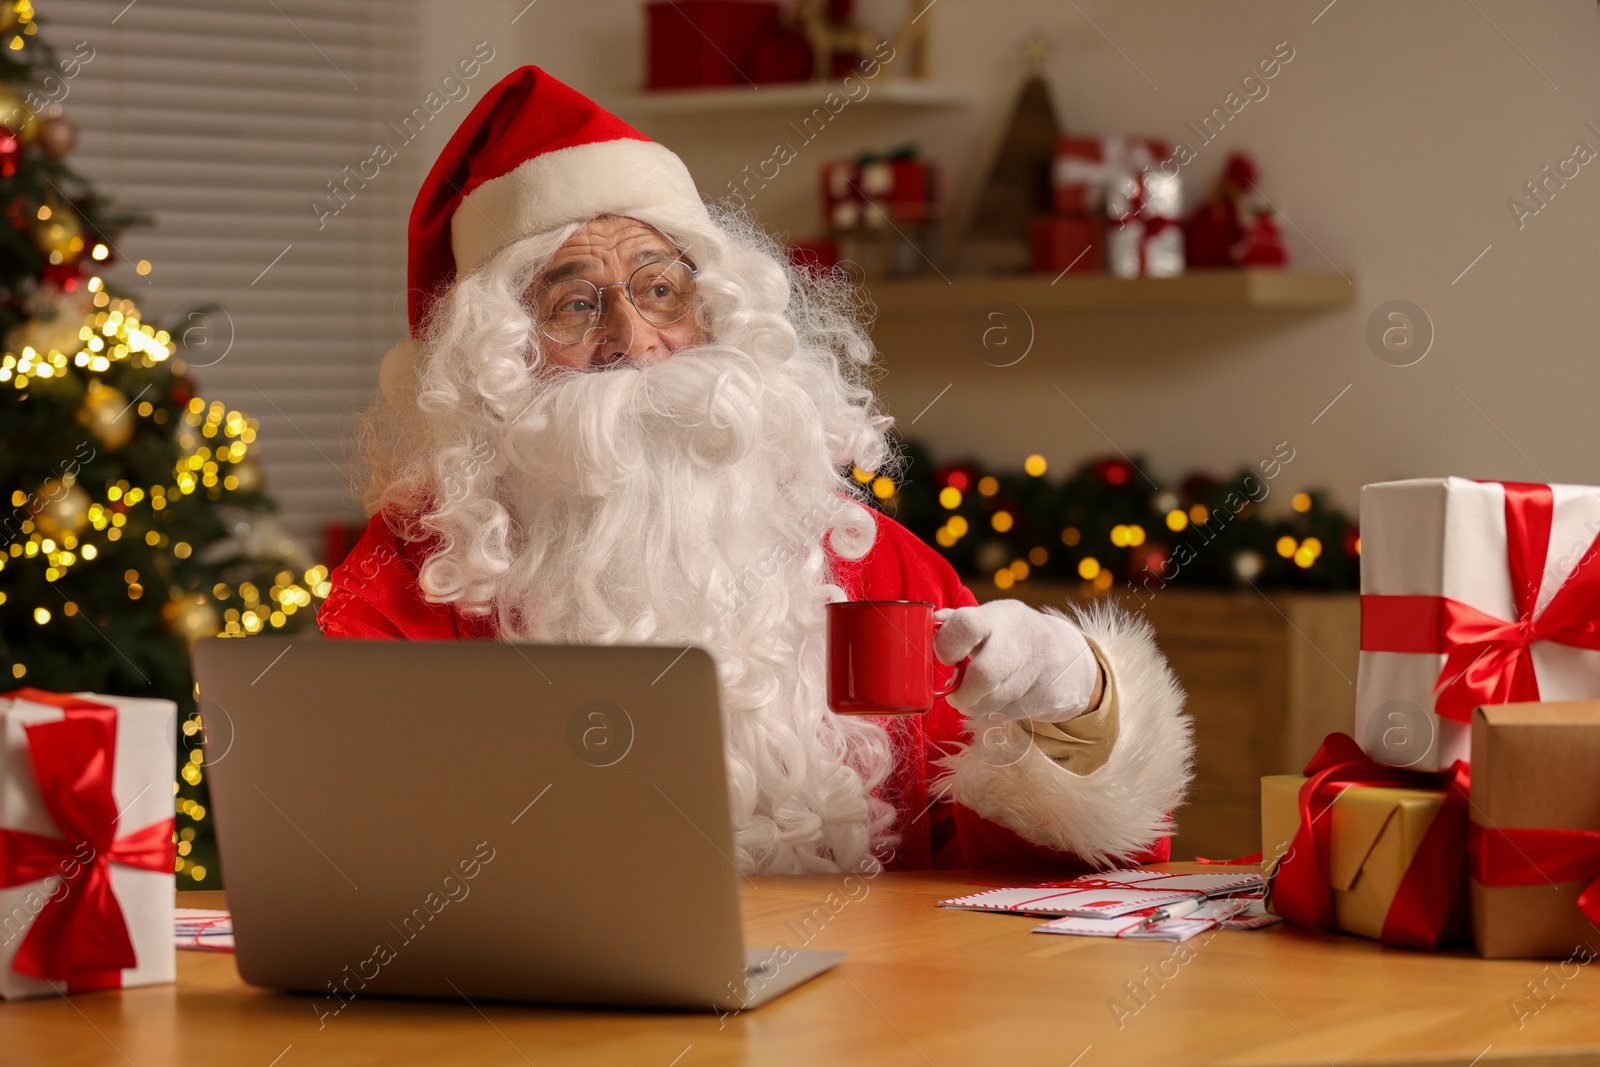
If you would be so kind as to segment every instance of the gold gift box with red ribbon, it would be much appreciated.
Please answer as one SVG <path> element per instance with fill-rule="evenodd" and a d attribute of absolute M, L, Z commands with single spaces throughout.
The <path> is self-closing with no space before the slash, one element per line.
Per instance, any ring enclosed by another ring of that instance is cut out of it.
<path fill-rule="evenodd" d="M 1580 948 L 1600 943 L 1595 927 L 1600 926 L 1600 700 L 1512 704 L 1476 708 L 1472 722 L 1471 824 L 1469 836 L 1473 940 L 1485 957 L 1567 958 Z"/>
<path fill-rule="evenodd" d="M 1317 930 L 1338 930 L 1400 946 L 1422 948 L 1467 943 L 1467 895 L 1464 874 L 1466 803 L 1464 767 L 1449 774 L 1429 774 L 1382 766 L 1368 759 L 1348 735 L 1329 735 L 1302 775 L 1269 776 L 1262 779 L 1263 856 L 1271 886 L 1269 909 L 1298 925 Z"/>

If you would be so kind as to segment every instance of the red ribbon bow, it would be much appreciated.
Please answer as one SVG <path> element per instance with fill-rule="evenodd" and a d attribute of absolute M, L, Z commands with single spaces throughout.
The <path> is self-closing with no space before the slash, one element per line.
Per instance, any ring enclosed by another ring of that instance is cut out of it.
<path fill-rule="evenodd" d="M 1600 831 L 1590 830 L 1543 828 L 1485 828 L 1473 823 L 1469 831 L 1468 846 L 1473 880 L 1490 887 L 1533 885 L 1588 880 L 1589 884 L 1577 898 L 1577 906 L 1591 923 L 1600 924 Z"/>
<path fill-rule="evenodd" d="M 1535 615 L 1548 554 L 1554 507 L 1552 489 L 1545 484 L 1504 482 L 1507 553 L 1516 618 L 1505 621 L 1448 597 L 1362 595 L 1360 648 L 1365 651 L 1448 654 L 1435 687 L 1437 715 L 1465 724 L 1477 705 L 1539 701 L 1540 695 L 1530 645 L 1541 640 L 1600 651 L 1600 537 L 1588 545 L 1575 568 L 1544 609 Z"/>
<path fill-rule="evenodd" d="M 174 818 L 168 818 L 120 837 L 115 836 L 119 816 L 113 791 L 118 713 L 116 709 L 77 698 L 28 688 L 3 695 L 61 708 L 64 719 L 25 726 L 30 760 L 44 804 L 64 837 L 52 838 L 24 831 L 0 829 L 0 887 L 17 886 L 60 875 L 65 892 L 47 899 L 14 956 L 12 968 L 19 973 L 43 979 L 71 980 L 73 987 L 86 989 L 120 985 L 120 971 L 138 965 L 126 921 L 111 884 L 110 863 L 157 872 L 172 871 Z"/>
<path fill-rule="evenodd" d="M 1349 735 L 1334 732 L 1326 738 L 1304 770 L 1309 779 L 1299 792 L 1300 824 L 1290 850 L 1279 864 L 1272 891 L 1274 911 L 1290 921 L 1311 929 L 1336 929 L 1330 883 L 1330 840 L 1328 811 L 1337 795 L 1354 785 L 1446 790 L 1443 805 L 1427 831 L 1391 903 L 1380 936 L 1385 944 L 1432 949 L 1437 943 L 1465 872 L 1469 776 L 1466 764 L 1458 761 L 1449 772 L 1427 773 L 1386 766 L 1370 760 Z"/>

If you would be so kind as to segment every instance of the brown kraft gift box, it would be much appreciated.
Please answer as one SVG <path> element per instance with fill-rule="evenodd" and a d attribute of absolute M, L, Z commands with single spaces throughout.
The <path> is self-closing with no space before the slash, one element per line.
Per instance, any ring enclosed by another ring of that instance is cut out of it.
<path fill-rule="evenodd" d="M 1531 828 L 1600 831 L 1600 700 L 1480 706 L 1474 713 L 1471 734 L 1471 821 L 1474 832 Z M 1600 933 L 1579 908 L 1577 901 L 1594 876 L 1575 881 L 1540 878 L 1528 884 L 1485 886 L 1474 862 L 1471 889 L 1473 940 L 1484 957 L 1568 958 L 1579 946 L 1600 944 Z M 1541 858 L 1529 855 L 1536 867 Z"/>

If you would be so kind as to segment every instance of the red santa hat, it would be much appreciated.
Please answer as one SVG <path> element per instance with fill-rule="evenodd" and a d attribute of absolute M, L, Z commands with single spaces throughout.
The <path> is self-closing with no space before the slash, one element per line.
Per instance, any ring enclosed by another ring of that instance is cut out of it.
<path fill-rule="evenodd" d="M 416 334 L 434 297 L 459 273 L 470 271 L 512 242 L 571 222 L 651 208 L 703 222 L 708 215 L 688 170 L 678 156 L 537 67 L 524 65 L 489 90 L 451 137 L 419 191 L 409 224 L 410 323 Z"/>
<path fill-rule="evenodd" d="M 650 210 L 693 224 L 706 222 L 709 214 L 686 167 L 678 156 L 535 66 L 523 66 L 488 91 L 454 133 L 420 188 L 409 222 L 408 311 L 412 336 L 418 336 L 434 301 L 460 273 L 469 272 L 518 239 L 600 216 Z M 385 390 L 401 367 L 397 365 L 401 345 L 384 362 Z"/>

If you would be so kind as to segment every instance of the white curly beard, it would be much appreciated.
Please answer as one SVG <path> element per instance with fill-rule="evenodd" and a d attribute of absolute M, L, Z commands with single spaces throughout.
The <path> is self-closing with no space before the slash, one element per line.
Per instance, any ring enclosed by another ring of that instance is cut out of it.
<path fill-rule="evenodd" d="M 837 717 L 825 708 L 824 603 L 841 595 L 830 579 L 823 537 L 843 556 L 857 558 L 870 547 L 874 526 L 867 509 L 843 496 L 816 398 L 818 381 L 799 360 L 767 365 L 738 349 L 719 345 L 685 349 L 654 366 L 552 375 L 506 429 L 497 452 L 506 465 L 496 493 L 509 516 L 509 562 L 494 584 L 492 601 L 502 639 L 568 643 L 693 642 L 713 652 L 722 685 L 737 863 L 748 872 L 797 873 L 851 870 L 885 837 L 894 810 L 871 793 L 889 771 L 890 745 L 881 725 Z M 434 557 L 422 578 L 452 582 L 450 558 Z"/>

